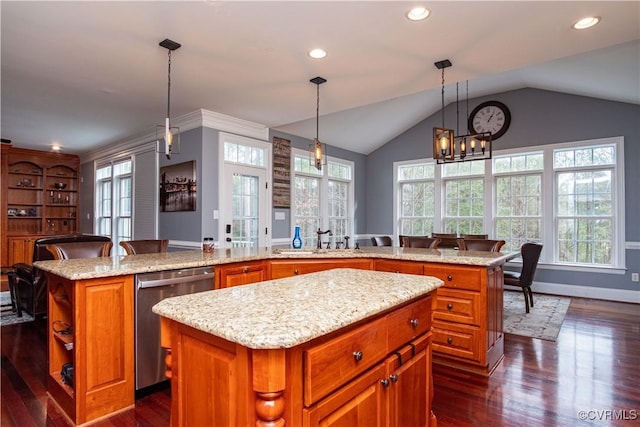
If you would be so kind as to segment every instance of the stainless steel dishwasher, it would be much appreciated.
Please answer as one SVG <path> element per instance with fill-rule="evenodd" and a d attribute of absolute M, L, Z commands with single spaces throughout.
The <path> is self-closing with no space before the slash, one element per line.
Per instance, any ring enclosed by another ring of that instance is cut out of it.
<path fill-rule="evenodd" d="M 165 375 L 165 365 L 164 361 L 166 352 L 160 345 L 160 317 L 152 312 L 152 306 L 166 298 L 210 290 L 214 288 L 214 267 L 199 267 L 186 269 L 140 274 L 136 274 L 135 313 L 135 371 L 136 391 L 146 387 L 154 385 L 167 379 Z"/>

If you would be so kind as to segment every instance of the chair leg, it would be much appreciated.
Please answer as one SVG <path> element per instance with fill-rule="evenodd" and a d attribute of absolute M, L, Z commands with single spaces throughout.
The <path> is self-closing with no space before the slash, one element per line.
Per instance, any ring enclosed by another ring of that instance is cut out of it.
<path fill-rule="evenodd" d="M 527 289 L 529 297 L 530 307 L 534 307 L 533 297 L 533 293 L 532 292 L 531 287 L 527 287 Z"/>
<path fill-rule="evenodd" d="M 21 302 L 19 297 L 19 293 L 16 287 L 15 273 L 11 272 L 8 275 L 8 281 L 10 294 L 11 298 L 12 308 L 15 308 L 16 313 L 18 317 L 22 317 L 22 311 Z"/>
<path fill-rule="evenodd" d="M 524 287 L 522 288 L 524 297 L 526 313 L 529 313 L 530 309 L 529 308 L 529 302 L 527 293 L 527 289 L 528 288 Z"/>

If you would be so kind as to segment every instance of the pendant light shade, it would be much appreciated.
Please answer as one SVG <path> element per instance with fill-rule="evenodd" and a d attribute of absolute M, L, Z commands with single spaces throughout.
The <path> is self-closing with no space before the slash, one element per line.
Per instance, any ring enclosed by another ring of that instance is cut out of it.
<path fill-rule="evenodd" d="M 169 39 L 165 39 L 159 43 L 160 46 L 167 49 L 168 53 L 168 72 L 167 95 L 167 113 L 165 118 L 164 125 L 156 125 L 156 141 L 157 146 L 156 151 L 160 153 L 164 153 L 169 160 L 172 154 L 179 154 L 180 150 L 180 129 L 176 126 L 171 126 L 170 119 L 171 80 L 171 53 L 181 47 L 182 45 Z"/>
<path fill-rule="evenodd" d="M 317 85 L 316 119 L 316 137 L 313 143 L 309 147 L 309 153 L 310 165 L 315 166 L 317 170 L 321 170 L 323 165 L 327 165 L 326 148 L 326 144 L 322 144 L 319 139 L 319 86 L 327 81 L 327 80 L 321 77 L 315 77 L 309 81 Z"/>

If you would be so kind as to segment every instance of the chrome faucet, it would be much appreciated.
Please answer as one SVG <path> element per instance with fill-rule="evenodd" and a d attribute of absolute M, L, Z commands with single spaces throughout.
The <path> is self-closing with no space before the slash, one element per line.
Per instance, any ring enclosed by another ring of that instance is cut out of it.
<path fill-rule="evenodd" d="M 329 236 L 332 236 L 332 234 L 331 230 L 321 231 L 321 229 L 319 227 L 317 231 L 316 230 L 317 238 L 317 249 L 322 249 L 321 235 L 325 234 L 329 234 Z"/>

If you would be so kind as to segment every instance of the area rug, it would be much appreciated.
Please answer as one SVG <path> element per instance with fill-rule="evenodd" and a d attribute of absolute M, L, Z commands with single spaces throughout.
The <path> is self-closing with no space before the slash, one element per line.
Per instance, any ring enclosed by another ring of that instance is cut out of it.
<path fill-rule="evenodd" d="M 0 325 L 2 326 L 20 323 L 34 321 L 33 317 L 23 311 L 22 317 L 18 317 L 14 311 L 12 311 L 10 306 L 11 302 L 10 294 L 8 291 L 4 291 L 0 293 L 0 303 L 2 306 L 2 310 L 0 314 Z"/>
<path fill-rule="evenodd" d="M 524 336 L 551 341 L 556 341 L 569 306 L 571 299 L 566 297 L 561 297 L 549 295 L 534 294 L 533 298 L 534 302 L 534 307 L 530 307 L 530 313 L 526 313 L 523 292 L 504 291 L 504 333 Z"/>

